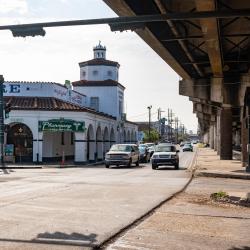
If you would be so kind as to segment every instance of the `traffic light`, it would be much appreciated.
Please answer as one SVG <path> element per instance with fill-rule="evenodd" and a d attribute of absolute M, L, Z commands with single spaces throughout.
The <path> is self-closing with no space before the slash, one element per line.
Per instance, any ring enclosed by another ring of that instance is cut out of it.
<path fill-rule="evenodd" d="M 17 28 L 12 28 L 11 30 L 14 37 L 22 37 L 33 36 L 31 37 L 40 36 L 45 36 L 46 33 L 44 29 L 42 28 L 44 27 L 19 27 Z"/>
<path fill-rule="evenodd" d="M 4 108 L 5 114 L 5 118 L 9 118 L 9 114 L 11 110 L 11 105 L 12 104 L 8 103 L 6 104 L 5 105 L 5 110 Z"/>

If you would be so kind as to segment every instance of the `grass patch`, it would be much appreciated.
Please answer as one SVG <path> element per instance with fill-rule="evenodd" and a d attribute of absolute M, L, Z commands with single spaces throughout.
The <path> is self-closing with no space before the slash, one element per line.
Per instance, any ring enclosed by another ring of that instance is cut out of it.
<path fill-rule="evenodd" d="M 211 199 L 218 200 L 225 198 L 229 197 L 228 196 L 228 194 L 227 193 L 223 191 L 219 191 L 219 192 L 212 193 L 210 196 Z"/>

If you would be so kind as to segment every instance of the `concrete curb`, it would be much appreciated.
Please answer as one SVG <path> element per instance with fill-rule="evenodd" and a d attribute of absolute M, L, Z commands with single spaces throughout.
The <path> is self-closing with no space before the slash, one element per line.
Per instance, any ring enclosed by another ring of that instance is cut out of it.
<path fill-rule="evenodd" d="M 42 169 L 42 166 L 22 166 L 24 167 L 18 166 L 7 166 L 5 167 L 0 167 L 0 169 L 3 169 L 1 170 L 6 169 Z"/>
<path fill-rule="evenodd" d="M 204 177 L 222 178 L 228 178 L 239 179 L 250 180 L 250 175 L 241 175 L 237 174 L 223 173 L 206 172 L 196 172 L 195 176 Z"/>
<path fill-rule="evenodd" d="M 104 249 L 113 242 L 119 237 L 124 234 L 128 231 L 134 227 L 138 225 L 143 221 L 149 217 L 159 208 L 166 202 L 171 200 L 186 190 L 189 185 L 192 181 L 195 175 L 196 168 L 191 165 L 197 161 L 194 158 L 197 158 L 197 152 L 194 156 L 194 157 L 189 167 L 188 168 L 190 172 L 191 170 L 191 175 L 189 179 L 185 185 L 178 191 L 174 193 L 149 210 L 149 211 L 139 217 L 124 227 L 122 228 L 102 242 L 94 247 L 93 248 L 94 250 L 99 249 Z"/>
<path fill-rule="evenodd" d="M 51 165 L 42 165 L 44 164 L 38 165 L 23 165 L 25 166 L 19 165 L 12 165 L 8 166 L 0 167 L 0 169 L 38 169 L 55 168 L 59 169 L 66 168 L 86 168 L 92 166 L 101 166 L 104 162 L 102 161 L 100 162 L 91 163 L 84 165 Z"/>

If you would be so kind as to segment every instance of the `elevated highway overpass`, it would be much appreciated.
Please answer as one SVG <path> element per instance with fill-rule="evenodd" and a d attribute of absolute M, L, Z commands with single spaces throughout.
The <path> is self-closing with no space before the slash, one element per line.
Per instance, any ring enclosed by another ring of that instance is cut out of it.
<path fill-rule="evenodd" d="M 250 1 L 242 0 L 169 0 L 146 0 L 142 1 L 132 0 L 102 0 L 120 16 L 132 16 L 139 17 L 145 15 L 164 15 L 165 20 L 144 23 L 144 29 L 136 30 L 137 34 L 154 50 L 183 79 L 179 81 L 179 91 L 180 95 L 188 96 L 193 103 L 193 110 L 197 116 L 201 134 L 204 141 L 217 151 L 221 159 L 232 159 L 233 146 L 242 147 L 242 160 L 243 166 L 247 165 L 248 160 L 247 145 L 249 140 L 248 123 L 250 99 Z"/>

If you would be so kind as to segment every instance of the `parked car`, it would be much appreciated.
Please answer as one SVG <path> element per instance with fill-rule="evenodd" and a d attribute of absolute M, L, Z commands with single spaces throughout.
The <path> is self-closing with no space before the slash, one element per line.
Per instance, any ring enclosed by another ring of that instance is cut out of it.
<path fill-rule="evenodd" d="M 140 157 L 139 150 L 138 146 L 135 144 L 114 144 L 106 154 L 105 157 L 105 167 L 108 168 L 112 165 L 120 166 L 121 165 L 125 165 L 130 167 L 134 162 L 136 166 L 139 166 Z"/>
<path fill-rule="evenodd" d="M 156 144 L 154 143 L 144 143 L 144 145 L 146 145 L 148 147 L 154 146 Z"/>
<path fill-rule="evenodd" d="M 188 151 L 193 152 L 193 148 L 191 144 L 185 144 L 182 149 L 183 152 Z"/>
<path fill-rule="evenodd" d="M 150 147 L 149 146 L 148 151 L 150 155 L 151 158 L 155 150 L 156 145 L 154 145 Z"/>
<path fill-rule="evenodd" d="M 165 165 L 171 165 L 175 166 L 175 169 L 179 169 L 179 154 L 178 156 L 179 150 L 177 150 L 175 146 L 176 145 L 163 143 L 156 146 L 155 151 L 151 158 L 152 165 L 152 169 L 156 169 L 158 166 Z"/>
<path fill-rule="evenodd" d="M 139 145 L 140 161 L 141 162 L 146 162 L 146 163 L 150 161 L 150 157 L 149 148 L 143 144 Z"/>

